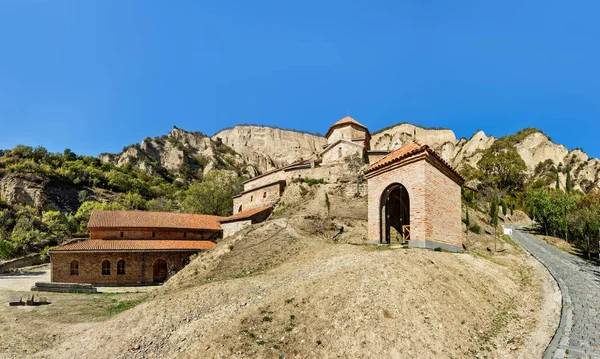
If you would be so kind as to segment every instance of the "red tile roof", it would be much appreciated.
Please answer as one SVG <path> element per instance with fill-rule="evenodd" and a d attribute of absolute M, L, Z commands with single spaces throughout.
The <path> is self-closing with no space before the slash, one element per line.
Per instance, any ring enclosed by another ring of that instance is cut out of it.
<path fill-rule="evenodd" d="M 345 126 L 343 125 L 352 124 L 353 124 L 360 127 L 364 129 L 368 132 L 368 128 L 349 116 L 346 116 L 332 125 L 329 129 L 325 137 L 329 137 L 334 128 Z"/>
<path fill-rule="evenodd" d="M 250 218 L 255 215 L 263 212 L 264 211 L 271 210 L 273 206 L 268 206 L 270 207 L 265 207 L 254 209 L 243 211 L 231 216 L 221 219 L 219 222 L 223 223 L 228 222 L 233 222 L 238 220 L 242 220 Z"/>
<path fill-rule="evenodd" d="M 152 251 L 165 250 L 169 251 L 174 250 L 201 250 L 214 248 L 217 245 L 213 242 L 204 240 L 105 240 L 91 239 L 83 241 L 60 246 L 49 251 L 51 252 L 76 251 L 127 251 L 148 250 Z"/>
<path fill-rule="evenodd" d="M 175 229 L 206 230 L 221 230 L 218 220 L 224 218 L 218 216 L 167 212 L 131 211 L 93 211 L 88 224 L 88 228 L 152 228 Z"/>
<path fill-rule="evenodd" d="M 411 141 L 400 148 L 390 153 L 373 164 L 365 171 L 365 175 L 369 173 L 417 154 L 424 152 L 431 154 L 435 158 L 461 179 L 464 183 L 464 177 L 457 171 L 440 156 L 432 149 L 427 145 L 423 144 L 416 140 Z"/>

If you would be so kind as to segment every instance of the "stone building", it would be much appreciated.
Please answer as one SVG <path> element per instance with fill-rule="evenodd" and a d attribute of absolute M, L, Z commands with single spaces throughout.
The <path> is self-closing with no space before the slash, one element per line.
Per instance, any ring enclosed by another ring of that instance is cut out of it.
<path fill-rule="evenodd" d="M 327 139 L 327 144 L 322 151 L 318 155 L 324 165 L 341 161 L 350 156 L 357 155 L 361 158 L 365 158 L 367 153 L 370 149 L 370 144 L 371 136 L 367 127 L 361 124 L 351 117 L 347 116 L 332 125 L 329 129 L 325 136 Z"/>
<path fill-rule="evenodd" d="M 224 217 L 192 214 L 135 211 L 93 211 L 88 224 L 91 239 L 57 247 L 49 251 L 51 257 L 53 282 L 87 283 L 106 285 L 114 284 L 123 285 L 139 285 L 164 282 L 171 272 L 178 271 L 188 263 L 191 255 L 203 250 L 211 249 L 216 245 L 214 241 L 221 236 L 222 229 L 218 221 Z"/>
<path fill-rule="evenodd" d="M 461 187 L 464 183 L 464 178 L 427 145 L 413 141 L 394 151 L 371 165 L 365 172 L 368 184 L 368 239 L 372 242 L 385 244 L 407 242 L 410 247 L 437 248 L 453 251 L 462 251 L 461 210 Z"/>

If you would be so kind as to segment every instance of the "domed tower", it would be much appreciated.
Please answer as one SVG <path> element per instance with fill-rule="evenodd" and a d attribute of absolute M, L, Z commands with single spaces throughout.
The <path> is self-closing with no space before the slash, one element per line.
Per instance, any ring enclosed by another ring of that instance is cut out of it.
<path fill-rule="evenodd" d="M 322 159 L 323 164 L 341 161 L 350 156 L 357 154 L 364 158 L 366 154 L 370 149 L 370 141 L 371 137 L 368 128 L 348 115 L 332 125 L 325 136 L 328 144 L 319 155 Z"/>

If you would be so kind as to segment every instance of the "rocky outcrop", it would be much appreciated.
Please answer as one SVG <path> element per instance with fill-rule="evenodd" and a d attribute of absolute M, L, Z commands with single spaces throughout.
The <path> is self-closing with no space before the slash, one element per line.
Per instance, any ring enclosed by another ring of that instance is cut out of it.
<path fill-rule="evenodd" d="M 232 128 L 223 130 L 219 132 L 212 137 L 213 141 L 221 141 L 241 155 L 247 163 L 251 163 L 258 167 L 262 172 L 278 167 L 289 164 L 302 159 L 308 159 L 313 157 L 321 151 L 323 147 L 327 142 L 325 138 L 321 136 L 305 133 L 262 126 L 240 125 Z"/>
<path fill-rule="evenodd" d="M 483 131 L 479 130 L 468 140 L 462 140 L 457 144 L 454 157 L 451 162 L 455 167 L 460 168 L 467 164 L 473 167 L 477 167 L 477 163 L 481 158 L 482 152 L 491 146 L 496 140 L 493 136 L 488 137 Z"/>
<path fill-rule="evenodd" d="M 536 132 L 529 135 L 515 145 L 519 154 L 525 162 L 530 172 L 534 170 L 536 165 L 549 159 L 553 161 L 556 164 L 563 163 L 568 151 L 566 147 L 562 145 L 558 145 L 552 142 L 547 136 L 540 132 Z"/>
<path fill-rule="evenodd" d="M 49 180 L 43 180 L 33 175 L 13 174 L 8 174 L 0 179 L 0 199 L 9 204 L 14 205 L 18 204 L 31 206 L 39 209 L 43 211 L 50 210 L 60 210 L 64 212 L 75 212 L 79 206 L 78 195 L 78 190 L 75 186 L 53 182 Z"/>
<path fill-rule="evenodd" d="M 428 145 L 436 150 L 440 148 L 446 143 L 456 144 L 456 137 L 453 131 L 448 129 L 430 129 L 421 127 L 406 123 L 402 123 L 376 132 L 372 134 L 371 143 L 372 150 L 394 150 L 414 139 L 416 134 L 416 139 Z"/>

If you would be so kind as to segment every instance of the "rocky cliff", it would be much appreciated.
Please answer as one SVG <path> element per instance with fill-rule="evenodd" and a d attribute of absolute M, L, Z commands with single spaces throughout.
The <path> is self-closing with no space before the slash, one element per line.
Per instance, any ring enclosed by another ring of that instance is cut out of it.
<path fill-rule="evenodd" d="M 190 132 L 175 128 L 166 136 L 145 139 L 141 144 L 127 147 L 121 154 L 101 154 L 100 159 L 121 166 L 128 163 L 140 169 L 153 173 L 161 170 L 176 174 L 186 167 L 202 173 L 218 168 L 231 169 L 250 177 L 302 159 L 314 158 L 327 142 L 323 136 L 263 126 L 241 125 L 218 132 L 212 138 L 198 132 Z M 375 150 L 395 150 L 415 138 L 435 149 L 442 157 L 459 170 L 467 165 L 475 168 L 483 153 L 487 149 L 498 139 L 479 130 L 469 139 L 457 139 L 453 131 L 449 129 L 426 128 L 406 123 L 401 123 L 373 133 L 370 147 Z M 578 149 L 570 151 L 563 145 L 557 144 L 539 130 L 530 129 L 509 137 L 527 166 L 528 174 L 534 176 L 538 175 L 540 163 L 549 168 L 558 168 L 560 180 L 563 186 L 566 180 L 566 169 L 568 164 L 575 188 L 585 191 L 600 187 L 598 176 L 600 169 L 600 160 L 588 158 L 587 154 Z"/>
<path fill-rule="evenodd" d="M 302 159 L 308 159 L 316 156 L 327 142 L 325 138 L 317 135 L 294 131 L 262 126 L 254 126 L 242 125 L 220 131 L 212 137 L 212 141 L 221 141 L 241 155 L 244 160 L 248 163 L 252 163 L 262 171 L 267 171 L 271 169 L 295 162 Z"/>

